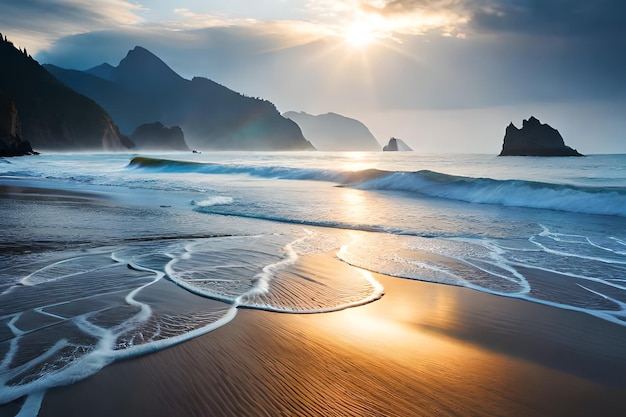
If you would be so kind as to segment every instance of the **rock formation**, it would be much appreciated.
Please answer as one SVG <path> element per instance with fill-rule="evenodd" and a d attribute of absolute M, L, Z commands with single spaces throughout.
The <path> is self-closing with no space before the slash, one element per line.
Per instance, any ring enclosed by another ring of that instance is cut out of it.
<path fill-rule="evenodd" d="M 273 104 L 268 101 L 244 96 L 206 78 L 196 77 L 191 80 L 184 79 L 176 73 L 159 58 L 144 48 L 137 46 L 115 67 L 103 64 L 86 71 L 68 70 L 49 65 L 45 68 L 67 85 L 94 100 L 104 107 L 119 124 L 123 132 L 132 132 L 137 126 L 157 120 L 168 126 L 181 126 L 187 143 L 192 148 L 212 150 L 314 150 L 313 146 L 307 141 L 296 123 L 281 116 Z"/>
<path fill-rule="evenodd" d="M 523 120 L 523 124 L 520 130 L 511 122 L 506 129 L 502 150 L 499 156 L 584 156 L 576 150 L 565 145 L 563 138 L 558 131 L 547 124 L 542 124 L 536 117 L 532 116 L 527 120 Z"/>
<path fill-rule="evenodd" d="M 29 142 L 21 138 L 21 127 L 17 109 L 13 100 L 6 96 L 0 93 L 0 157 L 18 156 L 38 154 L 32 148 Z"/>
<path fill-rule="evenodd" d="M 317 150 L 322 151 L 380 151 L 381 147 L 368 128 L 358 120 L 350 118 L 334 113 L 330 113 L 319 115 L 313 115 L 303 112 L 295 112 L 291 111 L 283 114 L 283 116 L 296 122 L 300 127 L 306 139 L 310 141 Z"/>
<path fill-rule="evenodd" d="M 132 145 L 128 139 L 123 136 L 111 118 L 103 109 L 90 99 L 77 93 L 61 83 L 24 52 L 20 51 L 10 42 L 2 40 L 0 44 L 0 91 L 13 100 L 19 112 L 22 137 L 31 143 L 36 150 L 112 150 L 125 149 Z"/>
<path fill-rule="evenodd" d="M 163 150 L 188 151 L 189 149 L 185 141 L 183 133 L 180 127 L 176 126 L 169 128 L 165 127 L 162 123 L 157 122 L 140 125 L 133 133 L 130 138 L 138 149 L 155 150 Z"/>
<path fill-rule="evenodd" d="M 383 151 L 412 151 L 412 149 L 404 142 L 400 139 L 392 137 L 391 137 L 388 143 L 388 144 L 383 147 Z"/>

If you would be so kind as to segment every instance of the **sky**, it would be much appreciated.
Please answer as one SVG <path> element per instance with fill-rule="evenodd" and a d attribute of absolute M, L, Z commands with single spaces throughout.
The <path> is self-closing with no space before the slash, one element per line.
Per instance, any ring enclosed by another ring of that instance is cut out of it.
<path fill-rule="evenodd" d="M 281 112 L 302 111 L 312 114 L 333 112 L 361 120 L 383 145 L 392 136 L 400 138 L 419 152 L 500 153 L 505 128 L 511 121 L 518 127 L 532 115 L 560 131 L 566 143 L 584 153 L 626 153 L 626 0 L 184 0 L 169 1 L 79 0 L 2 0 L 0 7 L 0 32 L 39 61 L 73 69 L 87 69 L 105 62 L 115 66 L 136 45 L 147 48 L 185 78 L 204 76 L 243 94 L 271 100 Z"/>

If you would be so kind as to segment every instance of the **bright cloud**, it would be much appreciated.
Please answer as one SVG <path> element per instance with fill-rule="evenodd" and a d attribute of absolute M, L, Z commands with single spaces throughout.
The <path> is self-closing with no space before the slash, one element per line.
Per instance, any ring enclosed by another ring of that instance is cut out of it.
<path fill-rule="evenodd" d="M 318 24 L 328 26 L 335 34 L 349 37 L 367 36 L 375 38 L 400 40 L 401 35 L 418 35 L 433 31 L 438 31 L 445 35 L 461 35 L 464 27 L 470 19 L 470 15 L 464 0 L 315 0 L 309 0 L 308 5 L 310 11 L 315 17 Z"/>

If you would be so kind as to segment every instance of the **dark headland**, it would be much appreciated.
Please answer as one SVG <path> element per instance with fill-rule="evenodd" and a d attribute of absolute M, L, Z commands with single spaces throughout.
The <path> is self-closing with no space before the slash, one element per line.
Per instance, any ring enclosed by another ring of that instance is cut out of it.
<path fill-rule="evenodd" d="M 199 77 L 188 80 L 178 75 L 160 59 L 144 48 L 134 47 L 117 67 L 105 64 L 83 71 L 63 69 L 52 65 L 41 65 L 27 53 L 26 49 L 19 48 L 0 34 L 0 156 L 15 156 L 33 153 L 32 149 L 50 151 L 126 151 L 130 149 L 173 150 L 187 151 L 191 148 L 215 150 L 315 150 L 314 146 L 305 139 L 299 126 L 294 122 L 281 116 L 274 104 L 265 99 L 248 97 L 208 79 Z"/>
<path fill-rule="evenodd" d="M 0 40 L 0 89 L 3 97 L 0 112 L 4 127 L 0 135 L 5 136 L 2 141 L 16 156 L 30 153 L 26 140 L 35 150 L 122 150 L 132 147 L 132 143 L 122 135 L 110 116 L 97 104 L 90 99 L 73 91 L 50 74 L 24 50 L 18 49 L 5 37 Z"/>
<path fill-rule="evenodd" d="M 523 120 L 523 124 L 520 130 L 511 122 L 506 129 L 502 150 L 499 156 L 584 156 L 575 149 L 565 145 L 564 141 L 559 131 L 546 124 L 542 124 L 536 117 L 532 116 L 527 120 Z"/>

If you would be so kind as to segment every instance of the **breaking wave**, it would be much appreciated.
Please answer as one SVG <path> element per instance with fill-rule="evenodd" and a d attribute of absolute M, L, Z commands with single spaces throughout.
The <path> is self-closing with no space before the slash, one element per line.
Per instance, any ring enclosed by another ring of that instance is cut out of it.
<path fill-rule="evenodd" d="M 413 172 L 387 171 L 375 169 L 345 172 L 320 169 L 224 164 L 191 162 L 143 157 L 135 157 L 129 163 L 128 168 L 147 170 L 163 173 L 240 174 L 264 178 L 323 181 L 334 182 L 341 186 L 377 191 L 395 191 L 409 193 L 419 196 L 435 197 L 472 203 L 555 210 L 580 213 L 622 216 L 626 218 L 626 187 L 595 187 L 560 184 L 514 179 L 504 180 L 451 175 L 427 170 Z"/>

